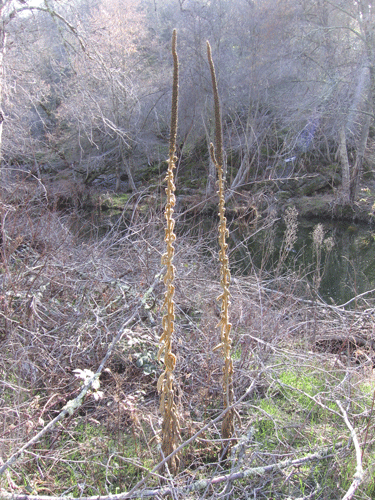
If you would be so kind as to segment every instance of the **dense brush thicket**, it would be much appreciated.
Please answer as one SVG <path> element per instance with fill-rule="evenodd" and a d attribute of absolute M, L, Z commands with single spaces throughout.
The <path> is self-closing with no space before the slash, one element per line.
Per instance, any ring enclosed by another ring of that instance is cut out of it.
<path fill-rule="evenodd" d="M 219 244 L 209 231 L 189 232 L 176 236 L 174 219 L 178 82 L 177 39 L 173 32 L 174 70 L 171 129 L 164 219 L 153 203 L 131 199 L 132 219 L 121 217 L 102 235 L 93 218 L 76 226 L 77 211 L 64 214 L 53 209 L 42 184 L 10 183 L 2 193 L 1 216 L 0 377 L 1 427 L 0 498 L 8 499 L 104 498 L 108 500 L 145 497 L 206 498 L 354 498 L 374 498 L 374 448 L 373 431 L 374 304 L 370 293 L 360 294 L 342 306 L 325 304 L 319 297 L 319 287 L 333 243 L 318 223 L 313 232 L 314 268 L 307 273 L 288 270 L 286 263 L 295 243 L 298 221 L 296 209 L 287 209 L 284 219 L 286 227 L 274 273 L 254 268 L 246 275 L 230 276 L 228 234 L 225 207 L 222 128 L 216 75 L 209 45 L 208 52 L 214 93 L 216 141 L 210 148 L 212 161 L 218 172 L 218 210 Z M 264 258 L 272 252 L 272 220 L 263 220 L 261 230 L 265 231 Z M 160 262 L 165 266 L 163 290 Z"/>

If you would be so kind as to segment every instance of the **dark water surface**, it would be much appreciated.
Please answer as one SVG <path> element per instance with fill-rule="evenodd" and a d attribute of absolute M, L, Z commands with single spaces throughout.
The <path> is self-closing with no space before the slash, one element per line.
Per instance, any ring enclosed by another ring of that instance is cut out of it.
<path fill-rule="evenodd" d="M 352 224 L 340 221 L 299 220 L 297 231 L 297 240 L 289 252 L 281 271 L 289 270 L 306 277 L 312 283 L 318 266 L 316 252 L 313 252 L 313 240 L 312 233 L 317 224 L 321 223 L 324 233 L 324 239 L 331 238 L 333 242 L 332 250 L 328 253 L 323 243 L 320 265 L 321 280 L 319 290 L 320 296 L 329 303 L 342 304 L 359 294 L 375 288 L 375 229 L 367 225 Z M 280 256 L 280 250 L 285 232 L 285 224 L 280 220 L 272 227 L 263 229 L 253 236 L 249 237 L 238 228 L 231 232 L 231 261 L 234 267 L 233 272 L 248 273 L 253 265 L 258 269 L 263 267 L 272 276 L 275 272 Z M 274 248 L 270 250 L 271 233 L 274 232 Z M 269 257 L 264 259 L 268 253 Z"/>
<path fill-rule="evenodd" d="M 327 303 L 343 304 L 357 295 L 375 288 L 375 229 L 368 225 L 336 221 L 326 221 L 298 219 L 297 238 L 282 267 L 278 270 L 281 275 L 289 271 L 307 279 L 312 283 L 317 271 L 317 259 L 313 249 L 313 239 L 312 234 L 317 224 L 321 224 L 324 232 L 324 239 L 331 238 L 333 242 L 332 250 L 327 252 L 323 243 L 319 269 L 322 277 L 319 288 L 319 294 Z M 272 278 L 278 268 L 282 243 L 285 238 L 285 223 L 281 220 L 277 221 L 271 226 L 255 230 L 239 226 L 235 220 L 228 223 L 229 233 L 229 256 L 232 275 L 248 275 L 255 269 L 264 269 L 264 277 Z M 176 218 L 176 227 L 177 237 L 189 235 L 194 240 L 203 239 L 207 241 L 207 252 L 217 254 L 217 217 L 205 218 L 197 216 L 189 221 Z M 104 236 L 114 227 L 126 229 L 127 224 L 118 213 L 112 216 L 96 217 L 89 221 L 88 228 L 94 229 L 94 234 Z M 87 232 L 87 237 L 93 236 L 90 229 L 82 230 L 82 218 L 79 222 L 81 236 Z M 164 230 L 161 222 L 160 237 L 163 238 Z M 375 297 L 375 292 L 367 297 Z"/>

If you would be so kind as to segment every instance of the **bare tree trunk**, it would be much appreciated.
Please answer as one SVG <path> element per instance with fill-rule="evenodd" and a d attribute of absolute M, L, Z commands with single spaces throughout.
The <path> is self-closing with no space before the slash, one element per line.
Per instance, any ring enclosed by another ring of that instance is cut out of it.
<path fill-rule="evenodd" d="M 118 164 L 115 169 L 116 177 L 116 182 L 115 191 L 117 194 L 120 190 L 121 180 L 121 169 Z"/>
<path fill-rule="evenodd" d="M 4 82 L 5 77 L 4 66 L 4 59 L 6 50 L 7 35 L 3 25 L 0 28 L 0 171 L 1 173 L 2 153 L 2 139 L 4 116 L 2 106 L 3 102 Z"/>
<path fill-rule="evenodd" d="M 350 167 L 347 152 L 346 140 L 345 125 L 341 125 L 339 133 L 339 156 L 341 161 L 342 171 L 342 185 L 341 189 L 342 195 L 342 203 L 350 203 Z"/>
<path fill-rule="evenodd" d="M 121 143 L 120 147 L 120 151 L 122 163 L 123 167 L 124 165 L 125 173 L 127 174 L 130 187 L 133 192 L 136 192 L 137 190 L 133 177 L 131 170 L 130 163 L 129 159 L 125 156 L 124 149 L 125 145 Z M 117 169 L 116 171 L 116 191 L 117 189 L 118 182 L 117 175 Z"/>
<path fill-rule="evenodd" d="M 255 140 L 255 133 L 254 129 L 252 116 L 253 108 L 250 101 L 249 111 L 247 116 L 245 136 L 246 138 L 246 149 L 238 171 L 234 179 L 233 180 L 229 190 L 226 195 L 225 200 L 227 202 L 234 196 L 235 190 L 246 182 L 250 174 L 250 168 L 254 161 L 254 157 L 250 159 L 250 150 Z M 256 117 L 258 113 L 258 105 L 254 112 Z"/>
<path fill-rule="evenodd" d="M 356 161 L 352 173 L 350 183 L 350 200 L 353 204 L 358 193 L 359 184 L 362 176 L 362 170 L 363 162 L 369 131 L 371 120 L 370 114 L 367 114 L 361 130 L 360 138 L 358 146 L 357 151 Z"/>
<path fill-rule="evenodd" d="M 360 0 L 358 3 L 361 19 L 360 24 L 365 50 L 365 56 L 360 75 L 355 96 L 354 111 L 356 111 L 362 96 L 362 101 L 365 105 L 367 110 L 364 114 L 365 118 L 362 124 L 359 140 L 356 153 L 356 161 L 352 173 L 350 181 L 350 202 L 353 203 L 358 193 L 358 189 L 362 174 L 363 161 L 369 133 L 369 131 L 375 108 L 375 63 L 374 59 L 375 55 L 374 51 L 375 35 L 375 20 L 371 1 L 366 1 Z M 369 77 L 368 91 L 365 92 L 367 73 Z"/>
<path fill-rule="evenodd" d="M 247 149 L 241 162 L 240 168 L 239 169 L 231 185 L 230 189 L 225 198 L 226 203 L 234 196 L 236 188 L 240 186 L 245 182 L 249 172 L 250 163 L 249 153 L 248 149 Z"/>
<path fill-rule="evenodd" d="M 128 177 L 130 186 L 133 192 L 137 192 L 137 188 L 134 181 L 129 160 L 125 159 L 124 163 L 125 171 Z"/>

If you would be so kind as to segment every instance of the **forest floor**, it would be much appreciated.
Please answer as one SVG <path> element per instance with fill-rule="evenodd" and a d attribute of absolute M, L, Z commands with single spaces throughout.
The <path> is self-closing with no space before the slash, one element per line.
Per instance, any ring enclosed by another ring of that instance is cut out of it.
<path fill-rule="evenodd" d="M 212 242 L 217 232 L 190 231 L 177 239 L 174 263 L 176 267 L 175 294 L 176 314 L 173 350 L 177 356 L 175 392 L 180 415 L 182 445 L 180 471 L 173 479 L 166 470 L 154 468 L 160 461 L 159 444 L 161 425 L 156 384 L 162 369 L 156 358 L 160 333 L 164 287 L 162 280 L 161 256 L 164 251 L 164 217 L 154 196 L 124 220 L 119 216 L 101 233 L 96 217 L 81 219 L 79 213 L 55 211 L 41 190 L 22 195 L 22 185 L 3 193 L 0 316 L 0 469 L 14 455 L 16 460 L 0 475 L 0 498 L 90 496 L 125 498 L 155 497 L 192 498 L 339 499 L 357 487 L 356 499 L 374 499 L 375 445 L 373 416 L 375 343 L 374 299 L 369 293 L 342 306 L 322 303 L 305 275 L 282 271 L 272 274 L 255 270 L 247 276 L 233 272 L 231 287 L 231 307 L 237 442 L 227 460 L 220 460 L 222 410 L 222 358 L 213 348 L 219 343 L 217 297 L 220 292 L 217 250 Z M 78 399 L 84 383 L 100 368 L 100 387 L 93 386 L 74 411 L 47 428 L 72 400 Z"/>

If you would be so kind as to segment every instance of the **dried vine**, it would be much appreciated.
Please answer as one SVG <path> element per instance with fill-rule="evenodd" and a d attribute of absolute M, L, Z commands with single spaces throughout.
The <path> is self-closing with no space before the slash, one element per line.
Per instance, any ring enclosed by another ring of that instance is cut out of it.
<path fill-rule="evenodd" d="M 175 201 L 174 168 L 177 159 L 175 155 L 176 147 L 178 101 L 178 60 L 176 48 L 177 42 L 177 33 L 174 29 L 172 39 L 172 51 L 174 63 L 171 121 L 168 168 L 166 179 L 167 183 L 166 191 L 167 199 L 165 210 L 166 226 L 165 233 L 166 251 L 162 257 L 162 265 L 167 266 L 164 282 L 166 288 L 163 306 L 166 310 L 162 320 L 163 332 L 160 339 L 160 346 L 158 354 L 159 361 L 164 357 L 164 371 L 159 378 L 157 387 L 160 394 L 160 410 L 163 418 L 162 431 L 162 451 L 165 457 L 171 454 L 176 448 L 180 439 L 180 425 L 178 411 L 174 399 L 174 392 L 173 385 L 174 377 L 173 373 L 176 362 L 176 357 L 172 352 L 172 339 L 174 331 L 174 284 L 175 268 L 173 264 L 175 235 L 174 230 L 175 223 L 173 216 Z M 177 472 L 179 464 L 178 455 L 174 455 L 168 462 L 169 471 L 173 474 Z"/>
<path fill-rule="evenodd" d="M 211 142 L 210 149 L 210 153 L 217 170 L 218 174 L 219 214 L 219 249 L 220 272 L 222 292 L 216 300 L 221 301 L 221 310 L 219 326 L 221 331 L 221 340 L 219 345 L 215 347 L 215 350 L 220 349 L 224 358 L 223 377 L 223 388 L 224 408 L 230 408 L 234 402 L 233 381 L 233 364 L 231 356 L 231 350 L 232 340 L 230 336 L 231 326 L 229 319 L 230 296 L 229 287 L 231 278 L 227 251 L 228 245 L 226 241 L 229 234 L 227 227 L 226 228 L 223 164 L 223 145 L 222 126 L 220 104 L 215 70 L 210 45 L 207 41 L 207 51 L 211 74 L 214 97 L 215 115 L 215 135 L 216 149 Z M 231 446 L 234 433 L 234 409 L 227 412 L 223 420 L 221 434 L 224 441 L 222 455 L 225 458 Z"/>

